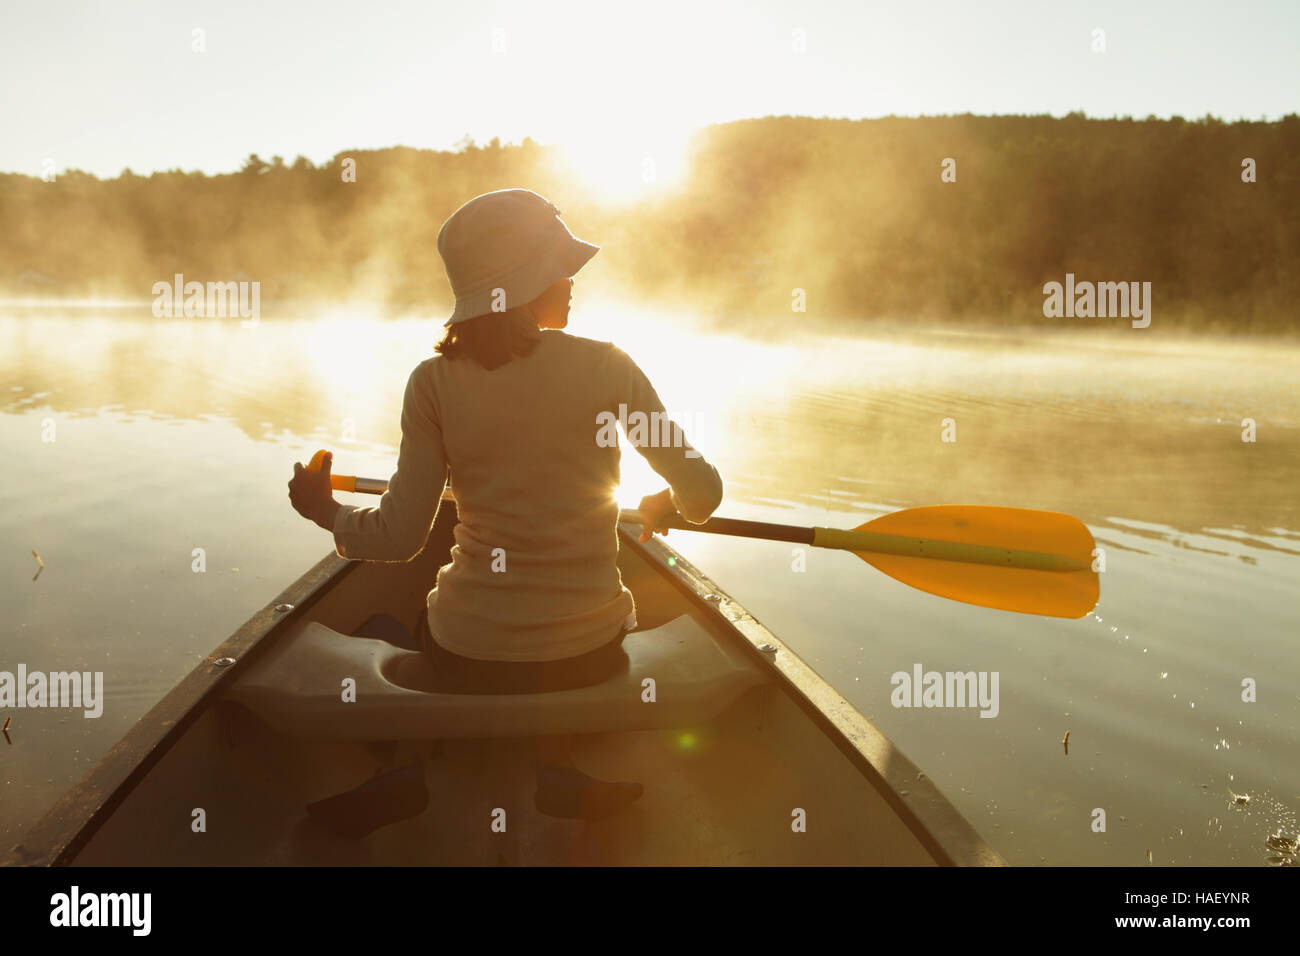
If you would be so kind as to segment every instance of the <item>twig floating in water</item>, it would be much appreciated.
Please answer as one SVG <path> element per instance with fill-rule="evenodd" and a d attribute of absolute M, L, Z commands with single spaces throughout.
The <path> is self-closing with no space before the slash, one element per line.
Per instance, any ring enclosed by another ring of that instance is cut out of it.
<path fill-rule="evenodd" d="M 43 569 L 44 565 L 43 561 L 37 551 L 36 552 L 33 548 L 32 553 L 35 558 L 37 562 L 39 567 Z"/>

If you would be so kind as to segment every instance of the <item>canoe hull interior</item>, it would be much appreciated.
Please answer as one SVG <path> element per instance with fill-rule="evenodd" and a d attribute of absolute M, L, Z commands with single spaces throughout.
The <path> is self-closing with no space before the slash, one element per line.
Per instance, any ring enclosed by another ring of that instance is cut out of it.
<path fill-rule="evenodd" d="M 600 779 L 639 781 L 645 793 L 630 809 L 592 824 L 544 816 L 535 807 L 535 742 L 529 738 L 366 740 L 311 739 L 274 729 L 230 693 L 255 658 L 291 628 L 288 620 L 266 625 L 223 685 L 207 687 L 170 734 L 148 733 L 163 714 L 150 712 L 116 750 L 118 767 L 97 768 L 56 807 L 8 862 L 49 862 L 85 865 L 935 865 L 999 865 L 1002 861 L 903 755 L 762 626 L 665 545 L 623 534 L 620 563 L 625 582 L 637 599 L 639 628 L 656 628 L 686 613 L 714 632 L 716 640 L 763 672 L 763 678 L 710 719 L 655 729 L 607 732 L 596 726 L 578 738 L 573 759 L 584 771 Z M 316 566 L 309 593 L 290 614 L 297 626 L 311 620 L 348 635 L 374 613 L 390 613 L 412 630 L 438 566 L 446 562 L 455 510 L 445 505 L 422 553 L 408 564 L 343 563 Z M 430 797 L 425 811 L 357 838 L 329 833 L 307 817 L 306 805 L 348 791 L 398 767 L 423 776 Z M 139 766 L 127 773 L 121 766 L 133 747 L 140 752 Z M 775 657 L 756 648 L 770 641 L 780 648 Z"/>

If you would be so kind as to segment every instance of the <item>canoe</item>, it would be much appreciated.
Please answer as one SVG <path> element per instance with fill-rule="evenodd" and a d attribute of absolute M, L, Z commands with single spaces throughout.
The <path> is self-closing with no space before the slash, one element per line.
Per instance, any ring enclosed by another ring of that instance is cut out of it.
<path fill-rule="evenodd" d="M 448 561 L 456 508 L 445 502 L 420 555 L 406 563 L 356 562 L 329 554 L 227 639 L 132 728 L 6 856 L 8 865 L 1002 865 L 1003 861 L 917 767 L 787 645 L 661 539 L 639 543 L 636 528 L 620 525 L 620 570 L 637 603 L 638 627 L 626 637 L 627 672 L 597 687 L 529 695 L 432 694 L 417 686 L 421 656 L 383 639 L 353 636 L 372 615 L 387 613 L 412 631 L 437 569 Z M 610 818 L 588 822 L 545 816 L 534 807 L 533 736 L 576 732 L 575 763 L 594 778 L 642 782 L 641 800 Z M 304 808 L 395 773 L 424 775 L 428 805 L 362 837 L 323 828 Z"/>

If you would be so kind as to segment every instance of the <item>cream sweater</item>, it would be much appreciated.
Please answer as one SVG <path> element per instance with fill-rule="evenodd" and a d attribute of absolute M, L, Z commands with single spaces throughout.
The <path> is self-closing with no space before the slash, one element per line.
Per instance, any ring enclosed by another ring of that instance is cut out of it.
<path fill-rule="evenodd" d="M 449 470 L 459 513 L 450 563 L 441 568 L 428 598 L 430 634 L 443 648 L 465 657 L 502 661 L 556 660 L 583 654 L 611 641 L 625 624 L 635 624 L 634 602 L 618 571 L 617 502 L 620 452 L 611 422 L 624 409 L 632 443 L 673 489 L 673 501 L 684 518 L 697 524 L 709 518 L 722 499 L 722 483 L 717 470 L 694 451 L 674 425 L 678 446 L 664 440 L 664 428 L 638 429 L 636 412 L 667 416 L 650 382 L 629 356 L 612 344 L 546 330 L 532 353 L 489 372 L 470 359 L 435 356 L 418 364 L 407 383 L 401 420 L 402 435 L 397 469 L 376 508 L 340 507 L 333 528 L 337 553 L 351 559 L 406 562 L 417 554 L 435 517 Z"/>

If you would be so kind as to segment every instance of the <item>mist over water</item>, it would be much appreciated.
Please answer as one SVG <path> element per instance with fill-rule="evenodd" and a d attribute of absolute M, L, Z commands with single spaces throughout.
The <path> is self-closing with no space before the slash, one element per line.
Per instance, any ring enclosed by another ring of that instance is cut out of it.
<path fill-rule="evenodd" d="M 1300 536 L 1294 478 L 1300 461 L 1300 346 L 1278 340 L 1174 339 L 1145 330 L 976 333 L 893 324 L 852 335 L 811 326 L 733 323 L 727 332 L 681 315 L 592 298 L 578 285 L 569 332 L 614 341 L 637 361 L 727 485 L 720 515 L 849 528 L 896 508 L 937 504 L 996 504 L 1069 512 L 1087 523 L 1109 559 L 1097 611 L 1078 621 L 1038 618 L 955 604 L 905 587 L 845 553 L 808 551 L 806 572 L 793 572 L 791 546 L 673 532 L 668 541 L 708 572 L 880 726 L 937 784 L 993 845 L 1013 863 L 1156 863 L 1270 863 L 1275 830 L 1294 839 L 1300 782 L 1293 757 L 1300 734 L 1300 655 L 1294 651 Z M 442 318 L 379 319 L 360 307 L 300 316 L 266 313 L 256 329 L 221 319 L 154 319 L 141 309 L 0 311 L 0 434 L 15 480 L 0 491 L 0 595 L 5 608 L 2 667 L 105 670 L 106 710 L 98 721 L 60 710 L 19 712 L 0 785 L 0 837 L 15 838 L 205 654 L 330 547 L 329 537 L 291 512 L 284 489 L 294 461 L 330 446 L 339 471 L 387 478 L 396 460 L 402 390 L 411 367 L 432 353 Z M 892 708 L 889 675 L 918 663 L 927 670 L 1000 672 L 1000 716 L 988 721 L 969 710 Z M 663 483 L 625 446 L 620 500 L 629 507 Z M 1241 679 L 1258 681 L 1258 702 L 1241 702 Z M 1107 833 L 1090 832 L 1095 807 L 1107 809 Z M 207 573 L 191 572 L 193 548 L 207 550 Z M 1244 418 L 1256 422 L 1257 442 L 1242 442 Z M 944 419 L 953 420 L 957 441 L 940 441 Z M 55 421 L 57 440 L 41 441 L 46 420 Z M 1235 806 L 1229 793 L 1251 793 L 1250 805 Z"/>

